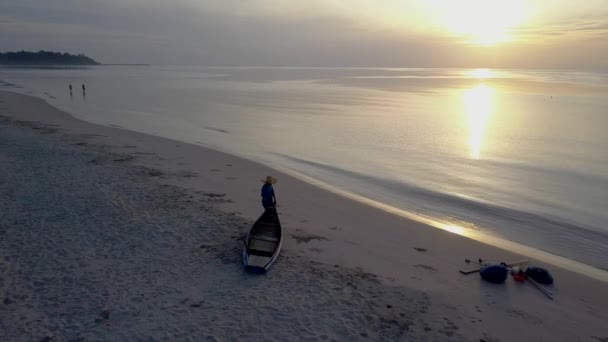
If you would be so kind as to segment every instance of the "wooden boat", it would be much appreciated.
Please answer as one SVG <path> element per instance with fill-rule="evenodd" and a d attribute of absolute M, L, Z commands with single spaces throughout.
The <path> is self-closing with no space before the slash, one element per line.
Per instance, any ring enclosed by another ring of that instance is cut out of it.
<path fill-rule="evenodd" d="M 272 208 L 266 210 L 257 220 L 250 231 L 246 240 L 243 252 L 243 263 L 246 270 L 255 273 L 264 273 L 268 271 L 279 255 L 282 243 L 282 230 L 276 209 Z"/>

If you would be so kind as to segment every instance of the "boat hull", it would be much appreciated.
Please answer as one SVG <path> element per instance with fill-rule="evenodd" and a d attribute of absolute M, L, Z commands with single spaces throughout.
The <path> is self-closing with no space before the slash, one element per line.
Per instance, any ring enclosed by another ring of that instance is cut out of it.
<path fill-rule="evenodd" d="M 250 231 L 245 241 L 245 245 L 242 253 L 243 265 L 246 271 L 253 273 L 264 273 L 268 271 L 277 259 L 281 249 L 283 235 L 281 226 L 276 209 L 272 208 L 266 210 L 258 219 Z"/>

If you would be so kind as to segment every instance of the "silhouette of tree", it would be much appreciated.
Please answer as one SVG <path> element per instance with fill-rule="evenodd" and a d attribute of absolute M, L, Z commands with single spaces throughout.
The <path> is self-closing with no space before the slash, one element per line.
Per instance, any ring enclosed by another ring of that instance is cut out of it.
<path fill-rule="evenodd" d="M 99 65 L 100 63 L 83 54 L 73 55 L 66 53 L 47 51 L 41 50 L 37 52 L 23 51 L 0 53 L 0 65 Z"/>

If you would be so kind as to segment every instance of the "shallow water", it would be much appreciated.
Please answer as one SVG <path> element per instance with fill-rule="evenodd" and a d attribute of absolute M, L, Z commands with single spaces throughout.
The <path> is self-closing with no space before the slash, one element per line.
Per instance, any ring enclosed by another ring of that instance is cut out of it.
<path fill-rule="evenodd" d="M 296 171 L 337 187 L 401 209 L 494 236 L 517 242 L 608 270 L 608 211 L 608 136 L 604 133 L 608 120 L 608 73 L 505 70 L 416 69 L 261 68 L 156 67 L 101 66 L 90 68 L 0 68 L 0 88 L 34 94 L 84 120 L 122 127 L 204 145 Z M 81 91 L 82 82 L 86 84 L 86 97 Z M 70 82 L 74 89 L 71 97 L 68 88 Z"/>

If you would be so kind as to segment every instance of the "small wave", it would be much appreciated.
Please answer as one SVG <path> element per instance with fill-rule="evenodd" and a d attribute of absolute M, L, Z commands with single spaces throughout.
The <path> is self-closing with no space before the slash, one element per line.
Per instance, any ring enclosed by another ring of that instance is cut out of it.
<path fill-rule="evenodd" d="M 205 126 L 202 128 L 209 130 L 218 132 L 227 134 L 231 134 L 231 132 L 226 130 L 212 127 L 206 126 Z"/>
<path fill-rule="evenodd" d="M 17 84 L 11 83 L 6 81 L 0 80 L 0 86 L 11 87 L 17 87 Z"/>

